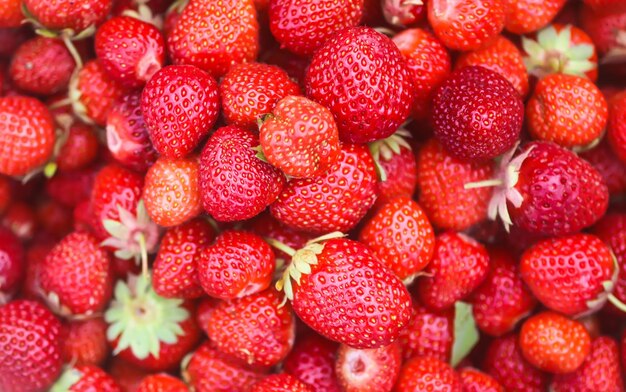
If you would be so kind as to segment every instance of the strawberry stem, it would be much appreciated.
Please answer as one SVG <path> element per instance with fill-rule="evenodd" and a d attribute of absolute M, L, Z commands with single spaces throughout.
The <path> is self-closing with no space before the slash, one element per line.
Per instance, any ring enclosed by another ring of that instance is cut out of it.
<path fill-rule="evenodd" d="M 625 313 L 626 313 L 626 304 L 625 304 L 612 294 L 608 294 L 608 299 L 611 304 L 612 304 L 621 311 Z"/>
<path fill-rule="evenodd" d="M 274 239 L 270 238 L 265 238 L 265 241 L 269 244 L 277 249 L 282 251 L 292 257 L 296 254 L 296 250 L 287 245 L 280 242 Z"/>
<path fill-rule="evenodd" d="M 148 264 L 148 256 L 145 235 L 142 233 L 138 233 L 137 236 L 137 241 L 139 245 L 141 254 L 140 256 L 141 258 L 141 262 L 142 272 L 143 276 L 147 279 L 149 279 Z"/>
<path fill-rule="evenodd" d="M 61 34 L 61 37 L 66 47 L 76 63 L 77 69 L 83 68 L 83 64 L 82 59 L 75 46 L 72 42 L 69 35 L 65 34 Z"/>
<path fill-rule="evenodd" d="M 503 181 L 500 179 L 491 179 L 487 180 L 468 183 L 464 185 L 464 189 L 473 189 L 477 188 L 490 187 L 499 186 L 503 185 Z"/>

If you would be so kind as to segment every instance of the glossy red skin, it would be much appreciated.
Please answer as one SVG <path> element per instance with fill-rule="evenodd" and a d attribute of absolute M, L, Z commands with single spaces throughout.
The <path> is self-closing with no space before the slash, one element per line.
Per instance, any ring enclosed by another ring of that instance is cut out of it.
<path fill-rule="evenodd" d="M 402 363 L 402 351 L 399 343 L 395 342 L 392 344 L 374 349 L 356 349 L 345 345 L 341 345 L 337 353 L 337 358 L 335 367 L 339 382 L 342 386 L 343 390 L 347 392 L 359 392 L 364 390 L 379 391 L 391 391 L 399 374 Z"/>
<path fill-rule="evenodd" d="M 234 126 L 221 127 L 211 135 L 202 152 L 200 159 L 200 190 L 204 209 L 216 220 L 226 222 L 249 219 L 257 215 L 276 199 L 281 191 L 286 181 L 282 173 L 277 169 L 257 158 L 252 148 L 258 146 L 258 137 L 251 132 Z"/>
<path fill-rule="evenodd" d="M 581 27 L 591 38 L 598 52 L 603 55 L 610 51 L 611 48 L 620 47 L 617 41 L 617 32 L 622 31 L 626 28 L 626 9 L 619 12 L 596 12 L 587 6 L 582 6 L 579 12 Z"/>
<path fill-rule="evenodd" d="M 425 357 L 434 358 L 445 362 L 449 362 L 454 341 L 454 313 L 452 309 L 448 309 L 441 311 L 432 311 L 426 308 L 413 299 L 413 312 L 409 324 L 401 331 L 400 340 L 402 347 L 403 358 L 406 360 L 416 357 Z"/>
<path fill-rule="evenodd" d="M 67 207 L 75 207 L 84 202 L 89 200 L 91 191 L 97 171 L 93 166 L 86 168 L 66 173 L 62 172 L 56 173 L 54 177 L 46 181 L 45 186 L 45 192 L 47 196 Z"/>
<path fill-rule="evenodd" d="M 0 387 L 3 391 L 26 392 L 40 390 L 46 390 L 56 379 L 60 372 L 62 367 L 60 334 L 61 324 L 50 311 L 38 302 L 23 300 L 15 300 L 0 308 L 0 333 L 3 337 L 0 347 Z"/>
<path fill-rule="evenodd" d="M 93 318 L 82 321 L 69 321 L 64 323 L 61 330 L 62 352 L 64 362 L 79 365 L 101 365 L 107 358 L 110 351 L 107 343 L 106 332 L 108 325 L 102 318 Z"/>
<path fill-rule="evenodd" d="M 609 101 L 609 114 L 607 126 L 607 138 L 613 150 L 623 164 L 626 164 L 626 91 L 625 91 L 618 94 Z"/>
<path fill-rule="evenodd" d="M 618 345 L 612 337 L 604 336 L 593 340 L 591 344 L 591 350 L 581 367 L 572 373 L 555 376 L 550 386 L 551 390 L 558 392 L 562 392 L 579 390 L 584 391 L 597 391 L 620 392 L 624 390 L 623 383 L 623 379 L 620 367 L 620 357 Z"/>
<path fill-rule="evenodd" d="M 38 36 L 27 41 L 20 46 L 12 56 L 9 74 L 14 85 L 20 89 L 36 95 L 51 95 L 62 91 L 66 89 L 76 65 L 72 57 L 61 40 Z"/>
<path fill-rule="evenodd" d="M 154 147 L 159 154 L 173 158 L 179 158 L 190 154 L 208 134 L 218 118 L 220 102 L 217 82 L 207 73 L 196 67 L 189 65 L 174 65 L 163 68 L 154 75 L 146 85 L 142 93 L 141 109 Z"/>
<path fill-rule="evenodd" d="M 121 388 L 110 375 L 97 366 L 91 365 L 80 365 L 73 368 L 80 373 L 80 379 L 68 389 L 71 392 L 88 392 L 96 390 L 100 392 L 122 392 Z"/>
<path fill-rule="evenodd" d="M 622 302 L 626 301 L 626 214 L 620 213 L 608 213 L 602 217 L 592 229 L 593 234 L 599 237 L 611 250 L 617 261 L 619 271 L 618 276 L 613 294 Z"/>
<path fill-rule="evenodd" d="M 24 5 L 37 21 L 47 28 L 53 30 L 72 29 L 77 34 L 92 25 L 97 25 L 105 19 L 111 9 L 113 0 L 80 0 L 69 2 L 61 0 L 25 0 Z"/>
<path fill-rule="evenodd" d="M 423 357 L 416 357 L 404 363 L 399 376 L 398 381 L 395 387 L 395 391 L 400 392 L 409 392 L 425 390 L 436 392 L 462 392 L 462 385 L 460 377 L 451 366 L 444 362 L 433 358 Z"/>
<path fill-rule="evenodd" d="M 272 217 L 268 212 L 264 212 L 251 221 L 246 228 L 252 232 L 260 236 L 274 239 L 294 249 L 300 249 L 310 240 L 315 236 L 306 232 L 295 230 Z M 273 248 L 276 259 L 282 258 L 286 265 L 291 259 L 291 257 L 279 249 Z"/>
<path fill-rule="evenodd" d="M 514 186 L 522 195 L 523 201 L 519 209 L 508 202 L 508 211 L 514 224 L 527 231 L 546 235 L 559 236 L 577 232 L 595 223 L 606 211 L 608 204 L 608 189 L 601 176 L 591 165 L 570 151 L 549 142 L 533 142 L 525 145 L 523 151 L 533 148 L 520 167 L 518 183 Z M 552 184 L 561 184 L 553 188 Z"/>
<path fill-rule="evenodd" d="M 591 164 L 600 174 L 603 178 L 611 195 L 615 195 L 626 192 L 626 160 L 620 160 L 611 148 L 608 138 L 604 138 L 597 147 L 580 153 L 579 156 Z"/>
<path fill-rule="evenodd" d="M 364 143 L 388 137 L 396 131 L 409 115 L 414 101 L 414 85 L 410 71 L 402 55 L 396 45 L 387 37 L 368 27 L 356 27 L 343 30 L 333 35 L 314 55 L 307 71 L 305 81 L 307 96 L 328 108 L 333 114 L 337 123 L 341 140 L 350 143 Z"/>
<path fill-rule="evenodd" d="M 23 246 L 18 238 L 8 229 L 0 227 L 0 305 L 6 303 L 20 287 L 25 274 L 26 264 Z"/>
<path fill-rule="evenodd" d="M 490 266 L 487 276 L 483 282 L 473 293 L 471 298 L 472 308 L 477 327 L 483 332 L 492 336 L 500 336 L 513 330 L 518 322 L 527 315 L 531 313 L 537 303 L 533 295 L 521 278 L 517 261 L 510 252 L 502 248 L 489 248 Z"/>
<path fill-rule="evenodd" d="M 322 234 L 336 231 L 347 232 L 361 220 L 374 203 L 377 196 L 377 176 L 374 162 L 367 147 L 359 145 L 343 144 L 337 162 L 325 173 L 317 177 L 302 179 L 293 179 L 287 183 L 282 192 L 271 206 L 270 211 L 274 218 L 291 227 L 299 230 Z"/>
<path fill-rule="evenodd" d="M 100 62 L 109 75 L 123 85 L 129 87 L 139 87 L 148 81 L 163 65 L 165 61 L 165 40 L 159 29 L 151 23 L 145 22 L 133 17 L 123 16 L 118 16 L 108 20 L 98 28 L 95 38 L 95 51 Z"/>
<path fill-rule="evenodd" d="M 550 21 L 554 19 L 566 2 L 566 0 L 505 0 L 505 29 L 514 34 L 524 34 L 536 31 L 547 25 Z"/>
<path fill-rule="evenodd" d="M 2 136 L 0 140 L 0 174 L 11 176 L 19 176 L 24 175 L 45 163 L 52 153 L 55 139 L 54 123 L 49 111 L 41 102 L 34 98 L 24 96 L 0 97 L 0 132 Z"/>
<path fill-rule="evenodd" d="M 313 392 L 316 390 L 313 386 L 303 383 L 296 378 L 288 374 L 282 373 L 284 374 L 275 374 L 267 376 L 262 380 L 254 384 L 249 390 L 251 392 L 280 392 L 284 391 L 297 392 Z"/>
<path fill-rule="evenodd" d="M 188 388 L 186 384 L 177 378 L 165 373 L 160 373 L 147 376 L 142 380 L 135 392 L 188 392 Z"/>
<path fill-rule="evenodd" d="M 462 383 L 464 392 L 505 392 L 503 386 L 492 377 L 482 372 L 472 368 L 464 368 L 459 373 Z"/>
<path fill-rule="evenodd" d="M 74 77 L 77 77 L 76 86 L 76 90 L 80 93 L 79 104 L 85 107 L 79 110 L 75 109 L 82 116 L 90 120 L 100 126 L 105 126 L 108 115 L 115 102 L 121 98 L 126 92 L 125 88 L 120 84 L 111 79 L 103 67 L 98 60 L 91 60 L 84 65 Z"/>
<path fill-rule="evenodd" d="M 11 0 L 3 2 L 3 3 L 0 9 L 0 24 L 3 28 L 20 27 L 23 19 L 23 16 L 21 8 L 21 0 Z"/>
<path fill-rule="evenodd" d="M 364 0 L 317 0 L 313 1 L 293 0 L 271 0 L 269 6 L 269 26 L 273 35 L 281 46 L 300 56 L 311 56 L 321 46 L 338 32 L 344 29 L 357 26 L 362 18 L 364 9 Z"/>
<path fill-rule="evenodd" d="M 382 156 L 378 163 L 387 175 L 387 180 L 378 182 L 378 196 L 375 206 L 380 207 L 394 199 L 401 196 L 412 197 L 415 192 L 417 185 L 417 165 L 415 155 L 411 150 L 401 147 L 400 154 L 395 154 L 388 160 L 384 159 Z"/>
<path fill-rule="evenodd" d="M 335 359 L 338 346 L 337 343 L 327 340 L 316 334 L 310 334 L 304 337 L 299 336 L 292 350 L 283 362 L 283 370 L 288 373 L 296 377 L 303 382 L 316 387 L 319 390 L 330 392 L 339 392 L 341 389 L 335 371 Z"/>
<path fill-rule="evenodd" d="M 66 171 L 72 171 L 84 168 L 91 163 L 97 158 L 99 147 L 99 141 L 94 129 L 90 126 L 80 122 L 76 122 L 71 125 L 67 139 L 61 148 L 56 161 L 59 170 Z"/>

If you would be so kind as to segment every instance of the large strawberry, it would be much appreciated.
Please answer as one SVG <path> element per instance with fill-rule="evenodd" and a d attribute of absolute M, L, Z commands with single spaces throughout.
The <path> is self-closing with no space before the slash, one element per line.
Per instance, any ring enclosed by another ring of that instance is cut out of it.
<path fill-rule="evenodd" d="M 335 360 L 338 344 L 323 338 L 317 334 L 312 333 L 305 336 L 299 336 L 293 348 L 290 353 L 283 362 L 283 370 L 287 373 L 291 374 L 307 384 L 315 386 L 319 389 L 330 392 L 340 392 L 340 388 L 335 371 Z"/>
<path fill-rule="evenodd" d="M 25 0 L 24 5 L 27 17 L 29 14 L 40 24 L 46 28 L 52 30 L 60 30 L 69 29 L 78 34 L 89 27 L 94 27 L 105 19 L 111 9 L 113 0 L 81 0 L 67 1 L 55 0 L 51 1 L 45 0 Z"/>
<path fill-rule="evenodd" d="M 23 278 L 25 274 L 26 266 L 26 261 L 24 255 L 24 249 L 19 239 L 8 229 L 0 226 L 0 306 L 8 302 L 21 286 Z"/>
<path fill-rule="evenodd" d="M 395 391 L 400 392 L 428 391 L 428 390 L 445 392 L 461 392 L 462 388 L 461 379 L 454 369 L 446 363 L 437 359 L 426 357 L 416 357 L 404 363 L 399 376 L 398 381 L 395 387 Z"/>
<path fill-rule="evenodd" d="M 336 368 L 337 377 L 344 391 L 350 392 L 354 392 L 366 390 L 373 390 L 383 392 L 388 392 L 392 390 L 399 373 L 402 362 L 401 347 L 397 341 L 388 345 L 373 349 L 357 349 L 345 345 L 341 345 L 337 353 Z"/>
<path fill-rule="evenodd" d="M 414 101 L 414 86 L 410 71 L 397 46 L 387 37 L 368 27 L 356 27 L 343 30 L 332 36 L 314 55 L 306 73 L 306 95 L 328 108 L 334 114 L 342 141 L 353 143 L 364 143 L 391 136 L 409 115 Z"/>
<path fill-rule="evenodd" d="M 548 24 L 559 12 L 566 2 L 566 0 L 544 0 L 540 1 L 534 0 L 505 0 L 505 11 L 506 15 L 505 22 L 505 29 L 515 34 L 523 34 L 532 32 L 538 30 Z"/>
<path fill-rule="evenodd" d="M 107 358 L 110 352 L 106 336 L 107 325 L 101 317 L 97 317 L 84 320 L 69 321 L 63 324 L 61 332 L 62 348 L 62 353 L 64 362 L 79 365 L 101 365 Z"/>

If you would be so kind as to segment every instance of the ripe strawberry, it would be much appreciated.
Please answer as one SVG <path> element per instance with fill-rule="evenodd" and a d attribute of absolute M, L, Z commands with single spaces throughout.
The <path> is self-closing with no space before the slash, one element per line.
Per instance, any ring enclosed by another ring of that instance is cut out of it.
<path fill-rule="evenodd" d="M 210 0 L 191 0 L 181 13 L 168 36 L 168 49 L 174 64 L 183 64 L 194 65 L 207 72 L 216 78 L 223 76 L 233 64 L 253 61 L 257 56 L 259 48 L 259 30 L 253 0 L 225 0 L 218 2 Z"/>
<path fill-rule="evenodd" d="M 387 345 L 396 340 L 400 332 L 408 322 L 411 314 L 411 302 L 409 294 L 399 278 L 376 260 L 372 252 L 364 245 L 358 242 L 337 237 L 337 232 L 310 242 L 303 248 L 294 253 L 291 262 L 276 287 L 285 292 L 286 298 L 290 300 L 296 315 L 310 327 L 325 337 L 356 348 L 375 348 Z M 325 243 L 319 243 L 329 238 Z"/>
<path fill-rule="evenodd" d="M 463 392 L 505 392 L 503 386 L 490 376 L 482 372 L 472 368 L 464 368 L 459 373 L 463 387 Z"/>
<path fill-rule="evenodd" d="M 626 192 L 626 160 L 620 160 L 612 149 L 607 137 L 602 140 L 599 145 L 589 150 L 579 153 L 579 156 L 588 162 L 599 172 L 607 186 L 610 195 L 622 194 Z M 608 131 L 610 136 L 611 125 L 608 125 Z"/>
<path fill-rule="evenodd" d="M 503 248 L 489 248 L 490 266 L 487 276 L 483 282 L 473 293 L 471 299 L 473 314 L 478 328 L 483 332 L 492 336 L 500 336 L 513 330 L 518 322 L 532 312 L 537 302 L 522 279 L 518 270 L 517 261 L 512 257 L 511 253 Z"/>
<path fill-rule="evenodd" d="M 99 147 L 99 141 L 95 130 L 92 126 L 76 121 L 71 125 L 67 131 L 66 139 L 60 149 L 56 159 L 56 164 L 59 170 L 64 171 L 72 171 L 82 169 L 91 163 L 97 158 Z"/>
<path fill-rule="evenodd" d="M 291 80 L 285 71 L 273 65 L 257 63 L 244 63 L 235 65 L 226 73 L 220 84 L 220 95 L 223 108 L 223 113 L 227 124 L 253 130 L 257 125 L 257 120 L 260 115 L 272 112 L 278 101 L 290 95 L 300 95 L 301 91 L 297 83 Z"/>
<path fill-rule="evenodd" d="M 607 125 L 607 138 L 614 152 L 625 165 L 626 163 L 626 91 L 625 91 L 618 94 L 610 100 L 609 107 L 609 115 Z"/>
<path fill-rule="evenodd" d="M 314 392 L 315 390 L 313 387 L 300 381 L 296 378 L 288 374 L 282 373 L 284 374 L 274 374 L 268 376 L 254 384 L 248 391 L 253 392 Z"/>
<path fill-rule="evenodd" d="M 298 55 L 305 56 L 311 56 L 327 41 L 332 38 L 341 30 L 357 26 L 362 19 L 364 8 L 364 0 L 316 0 L 312 1 L 294 0 L 272 0 L 268 9 L 269 18 L 269 26 L 273 35 L 281 46 Z"/>
<path fill-rule="evenodd" d="M 510 32 L 516 34 L 524 34 L 536 31 L 548 24 L 559 12 L 566 2 L 566 0 L 544 0 L 540 1 L 534 0 L 505 0 L 505 28 Z"/>
<path fill-rule="evenodd" d="M 149 375 L 142 380 L 137 389 L 136 392 L 188 392 L 188 388 L 186 384 L 179 379 L 165 373 L 159 373 L 157 374 Z"/>
<path fill-rule="evenodd" d="M 122 392 L 121 388 L 111 376 L 98 367 L 93 365 L 79 365 L 66 370 L 50 389 L 52 391 L 85 392 L 97 391 L 106 392 Z"/>
<path fill-rule="evenodd" d="M 231 299 L 244 297 L 264 290 L 270 286 L 275 266 L 275 257 L 271 248 L 262 238 L 254 234 L 240 231 L 226 231 L 218 236 L 215 243 L 202 249 L 197 260 L 197 274 L 200 284 L 206 293 L 213 297 L 223 299 Z"/>
<path fill-rule="evenodd" d="M 266 50 L 262 57 L 264 62 L 265 63 L 277 66 L 286 72 L 292 80 L 294 80 L 302 89 L 304 86 L 304 81 L 307 68 L 310 62 L 310 58 L 296 55 L 286 49 L 282 49 L 279 47 L 273 47 Z"/>
<path fill-rule="evenodd" d="M 556 374 L 549 388 L 555 392 L 578 391 L 605 391 L 620 392 L 624 390 L 623 385 L 623 380 L 620 367 L 620 359 L 618 345 L 612 338 L 604 336 L 593 340 L 589 354 L 586 358 L 581 367 L 572 373 L 564 374 Z"/>
<path fill-rule="evenodd" d="M 23 392 L 45 390 L 51 385 L 60 373 L 62 364 L 61 358 L 60 335 L 61 324 L 50 311 L 38 302 L 23 300 L 16 300 L 0 307 L 0 369 L 0 391 Z"/>
<path fill-rule="evenodd" d="M 281 191 L 286 181 L 281 172 L 267 163 L 260 160 L 256 157 L 253 148 L 259 144 L 257 138 L 252 132 L 233 126 L 221 127 L 211 135 L 204 148 L 200 160 L 200 191 L 204 209 L 217 220 L 226 222 L 249 219 L 257 215 L 276 199 Z"/>
<path fill-rule="evenodd" d="M 445 362 L 449 362 L 451 355 L 454 338 L 454 313 L 452 309 L 448 309 L 441 311 L 432 311 L 426 308 L 413 299 L 413 312 L 409 324 L 400 332 L 400 339 L 402 346 L 403 357 L 405 360 L 415 357 L 426 357 L 438 359 Z"/>
<path fill-rule="evenodd" d="M 384 18 L 391 25 L 399 27 L 411 26 L 415 25 L 423 20 L 426 14 L 426 6 L 422 0 L 384 0 L 381 5 Z"/>
<path fill-rule="evenodd" d="M 61 40 L 42 37 L 35 37 L 22 44 L 12 56 L 9 74 L 14 85 L 20 89 L 37 95 L 51 95 L 62 91 L 66 89 L 76 65 L 72 57 Z"/>
<path fill-rule="evenodd" d="M 528 93 L 529 87 L 528 76 L 522 55 L 519 49 L 513 43 L 503 36 L 498 36 L 488 45 L 480 49 L 463 53 L 458 57 L 454 69 L 458 69 L 469 66 L 480 66 L 486 68 L 499 74 L 512 84 L 522 98 Z"/>
<path fill-rule="evenodd" d="M 0 307 L 8 302 L 21 286 L 25 274 L 26 266 L 24 251 L 22 244 L 16 236 L 8 229 L 0 226 Z"/>
<path fill-rule="evenodd" d="M 37 230 L 37 218 L 34 210 L 32 206 L 22 201 L 17 200 L 12 203 L 9 206 L 1 218 L 2 218 L 1 225 L 10 229 L 21 241 L 29 241 L 33 239 Z"/>
<path fill-rule="evenodd" d="M 294 249 L 298 249 L 304 246 L 306 242 L 314 238 L 314 235 L 303 231 L 298 231 L 288 226 L 273 218 L 269 212 L 264 212 L 256 217 L 252 220 L 247 222 L 251 224 L 246 228 L 259 236 L 273 239 Z M 277 270 L 285 266 L 291 257 L 281 250 L 277 249 L 273 249 L 276 257 L 276 262 L 277 268 L 275 272 L 283 272 Z"/>
<path fill-rule="evenodd" d="M 179 158 L 190 154 L 201 142 L 216 122 L 219 111 L 219 98 L 217 82 L 210 75 L 196 67 L 188 65 L 178 65 L 164 67 L 156 73 L 148 82 L 142 92 L 141 109 L 155 149 L 162 155 L 172 158 Z"/>
<path fill-rule="evenodd" d="M 434 254 L 435 240 L 433 229 L 424 212 L 420 206 L 408 197 L 401 196 L 384 205 L 361 230 L 359 240 L 370 248 L 378 259 L 387 266 L 402 280 L 411 279 L 428 265 Z"/>
<path fill-rule="evenodd" d="M 44 200 L 37 203 L 35 211 L 37 221 L 37 225 L 42 234 L 48 234 L 54 238 L 61 238 L 70 232 L 73 224 L 72 220 L 73 216 L 72 211 L 64 206 L 53 200 Z"/>
<path fill-rule="evenodd" d="M 305 83 L 307 96 L 326 107 L 334 114 L 341 140 L 350 143 L 364 143 L 388 137 L 406 120 L 410 113 L 414 100 L 414 86 L 411 73 L 397 46 L 387 37 L 368 27 L 355 27 L 339 31 L 323 44 L 313 57 L 307 71 Z"/>
<path fill-rule="evenodd" d="M 202 248 L 212 242 L 215 236 L 214 230 L 205 219 L 197 218 L 170 229 L 166 233 L 161 240 L 159 249 L 153 265 L 153 283 L 155 292 L 162 297 L 191 299 L 201 297 L 204 292 L 198 281 L 196 270 L 197 261 L 200 256 L 200 252 Z"/>
<path fill-rule="evenodd" d="M 288 373 L 296 377 L 301 381 L 316 387 L 318 391 L 337 392 L 341 391 L 335 370 L 335 359 L 337 348 L 336 343 L 323 338 L 315 333 L 311 333 L 303 337 L 300 335 L 293 348 L 283 362 L 283 370 Z"/>
<path fill-rule="evenodd" d="M 98 59 L 107 73 L 118 82 L 127 87 L 138 87 L 150 80 L 155 73 L 161 69 L 165 61 L 165 41 L 162 34 L 157 27 L 150 23 L 128 16 L 118 16 L 110 19 L 98 28 L 95 38 L 95 49 Z"/>
<path fill-rule="evenodd" d="M 434 310 L 442 310 L 453 306 L 456 301 L 464 298 L 480 285 L 487 275 L 489 264 L 489 256 L 485 248 L 473 239 L 461 233 L 446 232 L 436 237 L 434 255 L 432 260 L 424 270 L 425 275 L 417 281 L 416 290 L 421 303 Z"/>
<path fill-rule="evenodd" d="M 554 312 L 546 311 L 535 315 L 526 320 L 520 329 L 519 342 L 521 351 L 526 360 L 539 369 L 553 373 L 561 374 L 573 372 L 580 367 L 590 350 L 590 337 L 587 331 L 581 323 Z"/>
<path fill-rule="evenodd" d="M 141 111 L 141 92 L 132 92 L 125 95 L 116 102 L 111 109 L 107 118 L 106 129 L 107 145 L 109 150 L 114 158 L 123 165 L 137 171 L 144 172 L 157 160 L 157 153 L 154 148 L 150 139 L 150 135 Z"/>
<path fill-rule="evenodd" d="M 109 354 L 109 349 L 106 336 L 107 325 L 101 317 L 87 319 L 83 321 L 69 321 L 63 324 L 61 331 L 62 353 L 64 362 L 79 365 L 101 365 L 107 358 Z"/>
<path fill-rule="evenodd" d="M 417 155 L 418 188 L 419 192 L 418 203 L 424 210 L 433 226 L 443 229 L 463 230 L 487 218 L 487 209 L 491 192 L 487 189 L 465 189 L 464 185 L 469 182 L 485 180 L 493 176 L 493 169 L 491 163 L 485 162 L 466 163 L 458 160 L 450 155 L 436 139 L 430 139 L 420 150 Z"/>
<path fill-rule="evenodd" d="M 341 345 L 337 353 L 336 368 L 337 377 L 344 391 L 349 392 L 354 392 L 368 390 L 375 391 L 388 392 L 392 390 L 399 373 L 402 363 L 401 346 L 396 342 L 389 345 L 373 349 L 357 349 L 345 345 Z"/>
<path fill-rule="evenodd" d="M 603 216 L 592 229 L 593 233 L 605 243 L 610 249 L 617 263 L 619 270 L 613 294 L 619 301 L 626 301 L 626 214 L 618 213 L 610 213 Z"/>
<path fill-rule="evenodd" d="M 73 208 L 82 203 L 89 201 L 90 195 L 97 172 L 97 167 L 91 165 L 90 167 L 69 172 L 59 172 L 45 182 L 45 195 L 65 206 Z"/>
<path fill-rule="evenodd" d="M 201 326 L 219 350 L 255 367 L 270 367 L 282 362 L 293 346 L 295 335 L 295 319 L 290 306 L 281 306 L 282 295 L 272 288 L 271 289 L 228 301 L 221 301 L 212 309 L 210 314 Z"/>
<path fill-rule="evenodd" d="M 137 389 L 142 380 L 150 374 L 147 371 L 127 362 L 116 356 L 111 360 L 107 370 L 121 388 L 127 392 L 137 392 Z"/>
<path fill-rule="evenodd" d="M 79 33 L 91 26 L 100 24 L 105 19 L 112 7 L 112 0 L 74 0 L 70 2 L 63 1 L 33 0 L 24 0 L 24 6 L 28 12 L 38 23 L 51 30 L 58 30 L 71 29 L 75 33 Z"/>
<path fill-rule="evenodd" d="M 623 58 L 623 52 L 626 46 L 622 38 L 626 23 L 626 10 L 622 10 L 618 12 L 595 11 L 585 5 L 580 10 L 580 20 L 582 29 L 591 37 L 597 51 L 607 60 L 614 60 L 618 61 Z"/>
<path fill-rule="evenodd" d="M 507 229 L 513 224 L 526 231 L 543 235 L 561 236 L 577 232 L 591 225 L 601 217 L 607 209 L 608 199 L 608 190 L 599 173 L 588 163 L 578 157 L 572 152 L 552 143 L 539 141 L 525 144 L 516 156 L 514 148 L 501 160 L 498 185 L 493 195 L 489 207 L 489 215 L 492 220 L 499 216 Z"/>
<path fill-rule="evenodd" d="M 0 7 L 0 26 L 3 28 L 20 27 L 23 17 L 21 6 L 21 0 L 10 0 L 8 1 L 4 1 Z"/>
<path fill-rule="evenodd" d="M 366 146 L 343 144 L 340 151 L 338 161 L 325 173 L 317 177 L 291 180 L 284 188 L 274 203 L 270 207 L 271 214 L 278 220 L 296 229 L 318 233 L 328 233 L 334 231 L 347 231 L 354 227 L 365 215 L 376 199 L 377 189 L 375 164 Z"/>
<path fill-rule="evenodd" d="M 21 176 L 30 172 L 46 162 L 52 153 L 55 139 L 54 123 L 49 111 L 42 103 L 34 98 L 23 96 L 13 96 L 11 97 L 0 97 L 0 137 L 0 174 L 11 176 Z"/>
<path fill-rule="evenodd" d="M 450 365 L 437 359 L 425 357 L 416 357 L 404 363 L 401 370 L 395 389 L 398 392 L 426 391 L 457 392 L 462 392 L 462 385 L 460 377 Z"/>
<path fill-rule="evenodd" d="M 486 68 L 478 66 L 467 66 L 456 71 L 434 91 L 431 116 L 435 136 L 449 153 L 460 160 L 473 161 L 487 160 L 502 154 L 514 146 L 520 135 L 524 114 L 524 106 L 520 96 L 511 83 L 499 74 Z"/>
<path fill-rule="evenodd" d="M 445 46 L 451 49 L 465 51 L 478 49 L 490 43 L 504 28 L 505 20 L 505 0 L 465 0 L 450 2 L 443 0 L 429 0 L 428 5 L 428 20 L 435 33 Z"/>

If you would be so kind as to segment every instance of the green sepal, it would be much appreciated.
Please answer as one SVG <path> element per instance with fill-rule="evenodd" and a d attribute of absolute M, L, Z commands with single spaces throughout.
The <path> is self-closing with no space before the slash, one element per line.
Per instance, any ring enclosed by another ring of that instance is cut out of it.
<path fill-rule="evenodd" d="M 458 300 L 455 304 L 454 335 L 454 340 L 451 357 L 451 365 L 455 367 L 468 355 L 477 343 L 479 339 L 479 333 L 473 316 L 472 305 Z"/>
<path fill-rule="evenodd" d="M 74 368 L 69 368 L 63 372 L 59 378 L 50 388 L 48 392 L 66 392 L 70 391 L 71 387 L 80 381 L 82 374 L 81 372 Z"/>

